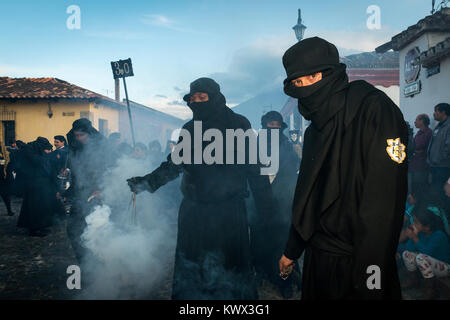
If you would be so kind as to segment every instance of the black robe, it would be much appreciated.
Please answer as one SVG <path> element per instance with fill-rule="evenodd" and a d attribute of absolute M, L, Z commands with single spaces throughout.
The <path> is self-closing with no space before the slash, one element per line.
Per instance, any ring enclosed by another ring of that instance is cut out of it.
<path fill-rule="evenodd" d="M 279 277 L 279 270 L 278 261 L 283 253 L 290 227 L 292 212 L 292 205 L 297 179 L 297 173 L 299 169 L 299 159 L 293 145 L 281 131 L 279 133 L 279 168 L 271 184 L 274 201 L 274 212 L 271 218 L 271 225 L 269 230 L 265 224 L 267 221 L 262 221 L 256 217 L 251 216 L 252 243 L 251 244 L 255 267 L 257 271 L 263 274 L 265 278 L 278 285 L 283 286 L 289 286 L 292 278 L 287 281 L 283 280 Z"/>
<path fill-rule="evenodd" d="M 21 171 L 24 176 L 22 177 L 25 181 L 24 196 L 17 224 L 18 227 L 26 228 L 30 230 L 37 230 L 46 228 L 52 226 L 54 222 L 57 201 L 56 197 L 57 187 L 54 178 L 51 159 L 49 155 L 39 152 L 29 144 L 20 150 L 21 164 Z"/>
<path fill-rule="evenodd" d="M 407 148 L 408 134 L 406 124 L 398 107 L 382 92 L 363 81 L 355 81 L 345 90 L 339 93 L 346 97 L 346 106 L 336 114 L 334 119 L 338 124 L 336 132 L 330 141 L 323 141 L 322 132 L 312 124 L 306 130 L 302 162 L 293 205 L 293 222 L 285 252 L 288 258 L 297 259 L 306 247 L 303 275 L 302 299 L 400 299 L 401 295 L 395 259 L 395 255 L 403 219 L 407 190 L 407 168 L 406 149 L 402 150 L 402 146 L 393 153 L 392 140 L 399 138 L 403 147 Z M 367 282 L 369 277 L 368 266 L 378 266 L 381 271 L 381 289 L 368 289 Z M 329 147 L 325 148 L 326 143 L 330 143 Z"/>
<path fill-rule="evenodd" d="M 87 224 L 85 218 L 99 202 L 95 199 L 88 202 L 89 197 L 96 191 L 101 191 L 101 183 L 106 171 L 113 166 L 116 159 L 111 156 L 112 150 L 106 139 L 95 129 L 91 128 L 89 134 L 89 142 L 85 145 L 78 144 L 75 138 L 72 129 L 67 135 L 69 146 L 69 151 L 67 165 L 70 171 L 71 184 L 69 188 L 64 194 L 71 206 L 67 224 L 67 233 L 78 261 L 81 262 L 85 256 L 87 252 L 81 241 L 81 236 Z"/>
<path fill-rule="evenodd" d="M 168 160 L 150 174 L 145 177 L 151 192 L 155 192 L 159 187 L 183 174 L 181 189 L 184 197 L 179 210 L 178 223 L 178 230 L 172 298 L 177 299 L 254 299 L 258 297 L 253 277 L 253 270 L 251 262 L 248 222 L 244 198 L 248 196 L 247 184 L 250 184 L 260 218 L 266 221 L 272 212 L 272 195 L 268 177 L 260 175 L 260 165 L 183 164 L 174 165 L 169 154 Z M 203 132 L 209 128 L 218 128 L 225 139 L 225 129 L 235 129 L 240 128 L 245 131 L 251 128 L 249 120 L 224 106 L 213 118 L 203 122 Z M 182 127 L 191 133 L 192 141 L 194 137 L 194 123 L 192 119 Z"/>

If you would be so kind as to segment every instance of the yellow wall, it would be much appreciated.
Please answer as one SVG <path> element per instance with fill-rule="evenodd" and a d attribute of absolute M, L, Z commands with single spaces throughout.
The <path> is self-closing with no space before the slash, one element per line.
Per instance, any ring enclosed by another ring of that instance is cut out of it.
<path fill-rule="evenodd" d="M 71 128 L 74 121 L 80 118 L 80 112 L 91 112 L 91 120 L 95 128 L 98 129 L 99 117 L 108 121 L 108 133 L 118 131 L 119 127 L 119 113 L 116 108 L 81 100 L 72 101 L 59 99 L 61 100 L 50 102 L 53 117 L 49 118 L 47 114 L 48 110 L 48 100 L 38 100 L 36 103 L 28 100 L 17 100 L 14 102 L 4 100 L 0 100 L 0 115 L 2 111 L 16 111 L 15 124 L 16 139 L 28 142 L 35 140 L 38 136 L 42 136 L 46 138 L 53 144 L 53 137 L 56 135 L 66 135 Z M 73 112 L 74 116 L 63 116 L 63 112 L 68 113 Z"/>

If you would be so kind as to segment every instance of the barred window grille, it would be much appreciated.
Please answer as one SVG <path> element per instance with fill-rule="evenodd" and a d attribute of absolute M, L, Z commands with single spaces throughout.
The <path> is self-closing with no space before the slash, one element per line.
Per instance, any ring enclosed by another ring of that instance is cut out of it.
<path fill-rule="evenodd" d="M 0 113 L 0 121 L 15 121 L 16 119 L 16 113 L 17 112 L 13 111 L 2 110 Z"/>

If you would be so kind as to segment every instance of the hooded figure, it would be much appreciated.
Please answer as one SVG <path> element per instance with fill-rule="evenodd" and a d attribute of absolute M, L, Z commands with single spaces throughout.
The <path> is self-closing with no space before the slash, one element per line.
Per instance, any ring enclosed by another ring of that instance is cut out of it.
<path fill-rule="evenodd" d="M 255 259 L 255 266 L 259 276 L 268 280 L 278 287 L 281 294 L 284 298 L 288 298 L 292 297 L 294 284 L 299 288 L 299 280 L 295 277 L 291 277 L 287 281 L 283 281 L 279 276 L 277 262 L 280 256 L 283 252 L 290 226 L 292 204 L 297 178 L 297 174 L 299 167 L 299 160 L 292 143 L 283 132 L 287 127 L 280 113 L 276 111 L 271 111 L 262 116 L 261 121 L 262 129 L 267 131 L 268 141 L 275 131 L 278 131 L 279 170 L 275 174 L 270 176 L 271 185 L 274 199 L 275 212 L 272 218 L 271 228 L 267 231 L 261 220 L 251 221 L 252 231 L 252 249 Z M 268 144 L 269 153 L 271 144 Z"/>
<path fill-rule="evenodd" d="M 57 187 L 55 180 L 53 163 L 51 162 L 51 158 L 48 153 L 52 150 L 52 146 L 46 138 L 39 137 L 34 141 L 29 143 L 19 150 L 21 161 L 21 171 L 26 182 L 25 186 L 23 202 L 17 224 L 18 227 L 27 228 L 32 236 L 44 236 L 47 232 L 46 228 L 52 226 L 54 222 L 54 214 L 57 207 L 56 197 Z"/>
<path fill-rule="evenodd" d="M 71 183 L 69 188 L 64 195 L 71 204 L 70 214 L 67 225 L 67 232 L 77 259 L 80 262 L 86 253 L 80 242 L 80 237 L 86 226 L 85 218 L 90 212 L 95 204 L 98 204 L 101 198 L 99 192 L 102 179 L 107 169 L 113 165 L 115 160 L 111 155 L 112 151 L 105 137 L 96 130 L 88 119 L 82 118 L 73 122 L 72 129 L 68 132 L 67 137 L 69 148 L 69 153 L 67 166 L 70 172 L 71 178 Z"/>
<path fill-rule="evenodd" d="M 181 188 L 183 195 L 178 218 L 178 231 L 172 294 L 172 299 L 255 299 L 257 295 L 251 263 L 248 223 L 244 198 L 248 197 L 247 182 L 252 190 L 261 219 L 265 219 L 272 211 L 272 201 L 269 177 L 260 175 L 260 165 L 207 163 L 202 160 L 201 164 L 183 163 L 176 165 L 172 160 L 172 153 L 160 167 L 144 177 L 135 177 L 128 180 L 132 191 L 148 190 L 153 193 L 160 187 L 182 174 Z M 212 128 L 218 129 L 224 138 L 226 129 L 241 129 L 245 131 L 251 128 L 249 121 L 226 106 L 225 97 L 221 94 L 219 85 L 213 80 L 208 78 L 200 78 L 190 84 L 190 93 L 183 97 L 193 112 L 193 119 L 182 127 L 191 135 L 191 151 L 198 132 L 194 133 L 194 121 L 201 121 L 203 132 Z M 204 141 L 202 150 L 208 145 Z M 182 136 L 177 144 L 182 142 Z"/>
<path fill-rule="evenodd" d="M 285 93 L 298 99 L 299 113 L 312 122 L 305 133 L 303 156 L 294 198 L 291 230 L 284 254 L 280 261 L 281 273 L 288 273 L 294 260 L 298 259 L 305 249 L 302 299 L 400 299 L 401 295 L 395 260 L 395 254 L 403 219 L 407 190 L 407 170 L 406 149 L 408 133 L 401 111 L 384 93 L 364 81 L 348 82 L 344 64 L 339 63 L 338 51 L 334 45 L 320 38 L 315 37 L 301 41 L 287 50 L 283 57 L 283 62 L 287 75 L 284 85 Z"/>

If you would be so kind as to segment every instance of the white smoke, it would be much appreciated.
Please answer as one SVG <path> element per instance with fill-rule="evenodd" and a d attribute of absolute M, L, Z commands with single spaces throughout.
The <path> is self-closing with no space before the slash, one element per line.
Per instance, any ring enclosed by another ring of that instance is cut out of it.
<path fill-rule="evenodd" d="M 143 176 L 151 171 L 149 162 L 121 157 L 116 167 L 106 174 L 101 192 L 103 203 L 94 207 L 93 211 L 86 217 L 87 226 L 82 235 L 82 243 L 89 250 L 89 254 L 81 266 L 85 281 L 83 285 L 81 299 L 134 299 L 155 297 L 155 293 L 171 275 L 170 271 L 173 262 L 176 234 L 175 214 L 177 205 L 173 195 L 164 194 L 164 187 L 153 194 L 146 192 L 137 195 L 136 204 L 136 223 L 134 222 L 132 205 L 130 205 L 132 195 L 125 179 L 135 176 Z M 171 208 L 166 206 L 172 202 Z"/>

